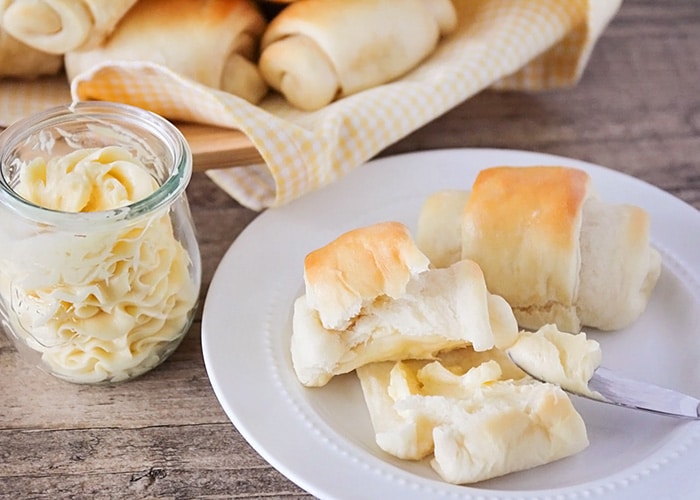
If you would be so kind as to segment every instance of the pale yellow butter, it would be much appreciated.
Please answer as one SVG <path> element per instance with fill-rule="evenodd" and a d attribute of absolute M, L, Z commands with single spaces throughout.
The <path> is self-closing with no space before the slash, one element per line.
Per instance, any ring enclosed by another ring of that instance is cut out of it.
<path fill-rule="evenodd" d="M 29 201 L 41 207 L 66 212 L 93 212 L 118 208 L 143 199 L 153 193 L 159 186 L 143 165 L 138 164 L 132 155 L 121 147 L 112 146 L 98 149 L 80 149 L 61 157 L 54 157 L 47 162 L 42 158 L 35 159 L 20 172 L 20 181 L 15 191 Z"/>
<path fill-rule="evenodd" d="M 601 365 L 602 353 L 599 343 L 592 339 L 588 339 L 585 333 L 573 334 L 559 331 L 555 325 L 545 325 L 535 332 L 520 331 L 517 341 L 507 351 L 514 361 L 530 374 L 539 379 L 557 385 L 570 392 L 596 397 L 596 393 L 588 388 L 588 383 L 594 372 Z"/>
<path fill-rule="evenodd" d="M 181 336 L 197 299 L 198 287 L 189 273 L 190 256 L 174 235 L 169 214 L 162 212 L 128 225 L 95 232 L 88 227 L 84 234 L 77 235 L 68 231 L 42 231 L 9 241 L 3 251 L 4 261 L 0 267 L 0 293 L 11 311 L 10 320 L 19 332 L 26 332 L 24 340 L 30 348 L 40 352 L 43 362 L 58 376 L 74 382 L 91 383 L 122 380 L 143 373 L 160 362 L 169 346 Z M 158 188 L 158 184 L 145 168 L 122 147 L 77 150 L 63 157 L 35 160 L 22 171 L 16 192 L 30 202 L 45 208 L 65 212 L 91 212 L 120 208 L 147 197 Z"/>

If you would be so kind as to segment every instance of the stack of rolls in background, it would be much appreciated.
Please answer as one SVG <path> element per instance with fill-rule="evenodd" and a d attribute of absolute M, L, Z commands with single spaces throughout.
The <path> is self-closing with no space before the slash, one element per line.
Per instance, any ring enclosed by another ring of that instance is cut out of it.
<path fill-rule="evenodd" d="M 236 95 L 256 105 L 270 92 L 280 93 L 291 106 L 308 111 L 320 109 L 338 99 L 399 78 L 417 66 L 435 50 L 443 38 L 456 29 L 457 15 L 451 0 L 291 0 L 264 1 L 244 0 L 81 0 L 70 2 L 51 0 L 5 0 L 0 3 L 0 78 L 33 78 L 65 72 L 68 81 L 101 65 L 138 61 L 158 64 L 198 83 Z"/>

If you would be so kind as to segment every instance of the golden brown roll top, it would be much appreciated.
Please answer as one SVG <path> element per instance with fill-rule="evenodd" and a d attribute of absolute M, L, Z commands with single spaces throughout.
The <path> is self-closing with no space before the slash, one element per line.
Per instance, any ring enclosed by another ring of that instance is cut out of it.
<path fill-rule="evenodd" d="M 260 68 L 263 76 L 270 86 L 281 92 L 292 105 L 305 110 L 319 109 L 340 96 L 346 96 L 389 81 L 405 73 L 415 66 L 435 49 L 441 36 L 454 30 L 457 22 L 455 9 L 450 0 L 302 0 L 289 5 L 272 20 L 263 38 Z"/>
<path fill-rule="evenodd" d="M 384 295 L 395 299 L 403 294 L 410 279 L 428 269 L 429 261 L 415 244 L 407 228 L 399 222 L 384 222 L 346 232 L 331 242 L 307 255 L 304 264 L 304 277 L 306 288 L 306 296 L 310 307 L 317 310 L 323 327 L 330 329 L 344 329 L 360 311 L 361 307 Z"/>
<path fill-rule="evenodd" d="M 253 103 L 259 102 L 268 89 L 258 71 L 256 62 L 259 40 L 266 26 L 266 21 L 253 0 L 140 0 L 121 20 L 112 33 L 101 45 L 91 50 L 69 52 L 64 59 L 69 79 L 102 63 L 110 61 L 147 61 L 163 65 L 175 72 L 205 85 L 237 95 Z"/>
<path fill-rule="evenodd" d="M 578 285 L 578 276 L 581 264 L 580 237 L 584 201 L 589 195 L 589 177 L 584 171 L 554 167 L 533 168 L 503 167 L 484 170 L 477 177 L 464 210 L 462 222 L 462 256 L 475 260 L 483 269 L 490 291 L 503 296 L 515 310 L 523 326 L 535 327 L 523 321 L 531 307 L 539 308 L 546 307 L 563 327 L 575 328 L 575 302 Z"/>

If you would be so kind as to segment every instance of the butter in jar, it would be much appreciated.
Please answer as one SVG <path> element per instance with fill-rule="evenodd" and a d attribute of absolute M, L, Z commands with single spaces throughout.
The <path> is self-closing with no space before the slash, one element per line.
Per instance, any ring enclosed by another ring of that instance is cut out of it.
<path fill-rule="evenodd" d="M 155 114 L 123 104 L 95 102 L 56 108 L 15 123 L 0 135 L 0 285 L 0 317 L 6 332 L 21 353 L 53 375 L 74 383 L 105 383 L 129 380 L 157 366 L 175 350 L 191 325 L 201 287 L 201 260 L 185 190 L 192 173 L 192 156 L 184 138 L 174 126 Z"/>

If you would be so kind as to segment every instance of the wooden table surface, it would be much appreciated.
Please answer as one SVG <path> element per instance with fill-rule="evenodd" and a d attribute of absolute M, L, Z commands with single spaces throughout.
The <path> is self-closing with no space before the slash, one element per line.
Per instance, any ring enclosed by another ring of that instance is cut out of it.
<path fill-rule="evenodd" d="M 225 498 L 304 497 L 309 495 L 275 470 L 250 447 L 226 417 L 211 388 L 203 362 L 200 341 L 201 311 L 182 345 L 163 365 L 145 376 L 125 384 L 106 387 L 79 386 L 55 380 L 21 361 L 10 342 L 0 334 L 0 498 Z M 627 0 L 597 45 L 581 83 L 573 89 L 534 94 L 483 92 L 382 152 L 382 156 L 427 149 L 463 147 L 488 147 L 526 149 L 578 158 L 625 172 L 655 185 L 700 209 L 700 2 L 693 0 Z M 203 253 L 204 293 L 223 254 L 236 237 L 257 216 L 227 196 L 202 173 L 197 172 L 188 190 Z"/>

